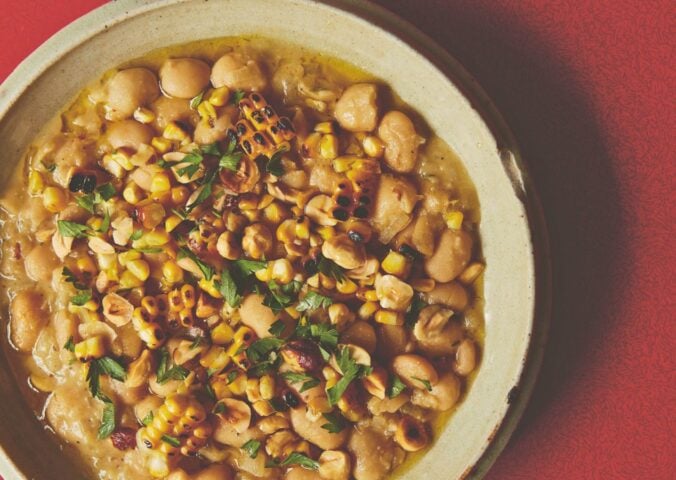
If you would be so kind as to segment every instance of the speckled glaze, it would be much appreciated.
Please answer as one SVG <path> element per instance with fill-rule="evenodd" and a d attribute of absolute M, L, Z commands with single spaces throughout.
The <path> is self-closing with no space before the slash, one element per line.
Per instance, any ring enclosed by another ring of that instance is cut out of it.
<path fill-rule="evenodd" d="M 419 112 L 440 137 L 452 147 L 465 164 L 477 190 L 481 206 L 481 234 L 486 262 L 485 291 L 486 338 L 481 367 L 473 386 L 432 447 L 422 459 L 407 469 L 399 478 L 433 480 L 482 477 L 507 442 L 527 402 L 540 365 L 548 323 L 550 286 L 547 241 L 539 205 L 511 134 L 482 91 L 460 65 L 422 33 L 385 11 L 362 1 L 261 0 L 157 1 L 118 0 L 90 13 L 57 34 L 23 62 L 0 88 L 0 182 L 4 183 L 35 133 L 70 99 L 91 80 L 124 61 L 160 47 L 210 37 L 258 34 L 299 43 L 348 61 L 388 82 L 401 98 Z M 0 359 L 0 450 L 0 474 L 7 478 L 81 478 L 21 399 L 3 353 Z"/>

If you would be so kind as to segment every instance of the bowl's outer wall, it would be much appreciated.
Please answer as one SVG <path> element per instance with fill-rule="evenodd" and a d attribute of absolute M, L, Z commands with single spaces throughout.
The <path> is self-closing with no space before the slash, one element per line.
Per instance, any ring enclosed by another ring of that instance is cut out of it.
<path fill-rule="evenodd" d="M 430 451 L 403 476 L 408 479 L 426 478 L 431 480 L 483 475 L 505 443 L 523 409 L 540 361 L 548 311 L 548 273 L 546 240 L 535 195 L 521 165 L 513 139 L 486 97 L 457 63 L 425 37 L 381 9 L 360 2 L 340 1 L 318 3 L 307 0 L 218 0 L 190 2 L 168 0 L 155 2 L 117 1 L 100 8 L 61 31 L 25 61 L 0 88 L 0 143 L 3 154 L 0 181 L 4 182 L 35 133 L 86 84 L 117 64 L 159 47 L 208 37 L 259 34 L 296 42 L 349 61 L 387 81 L 407 103 L 423 114 L 426 121 L 460 156 L 476 186 L 482 209 L 482 247 L 488 266 L 485 273 L 486 340 L 481 369 L 470 392 Z M 6 400 L 0 414 L 0 444 L 26 478 L 80 478 L 49 438 L 21 399 L 3 355 L 0 371 L 0 397 Z M 0 472 L 14 478 L 7 461 L 0 458 Z M 524 371 L 532 335 L 533 348 Z M 449 82 L 445 73 L 450 75 L 460 87 Z M 508 406 L 508 397 L 518 400 Z M 535 226 L 532 238 L 529 221 Z M 534 252 L 542 263 L 535 263 Z M 518 384 L 519 396 L 513 395 Z M 534 317 L 539 322 L 534 330 Z"/>

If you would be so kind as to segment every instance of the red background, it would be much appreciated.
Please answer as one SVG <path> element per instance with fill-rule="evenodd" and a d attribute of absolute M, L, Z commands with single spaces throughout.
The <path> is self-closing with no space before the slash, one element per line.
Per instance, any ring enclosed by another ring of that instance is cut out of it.
<path fill-rule="evenodd" d="M 554 312 L 551 335 L 540 380 L 522 423 L 488 477 L 492 479 L 661 479 L 676 478 L 676 449 L 674 445 L 676 399 L 674 305 L 674 201 L 676 93 L 676 5 L 673 1 L 575 0 L 380 0 L 381 4 L 418 25 L 460 60 L 492 97 L 516 133 L 542 198 L 551 238 L 554 269 Z M 0 79 L 4 79 L 19 62 L 58 29 L 103 2 L 99 0 L 3 0 L 0 21 Z"/>

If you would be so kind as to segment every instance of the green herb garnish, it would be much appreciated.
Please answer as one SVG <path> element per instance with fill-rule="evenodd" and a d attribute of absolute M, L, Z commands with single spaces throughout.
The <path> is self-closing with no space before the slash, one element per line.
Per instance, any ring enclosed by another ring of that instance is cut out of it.
<path fill-rule="evenodd" d="M 204 277 L 207 281 L 211 280 L 215 272 L 213 267 L 207 264 L 203 261 L 195 254 L 186 247 L 180 247 L 178 254 L 178 259 L 187 257 L 194 261 L 202 273 Z"/>
<path fill-rule="evenodd" d="M 310 375 L 304 373 L 290 372 L 285 372 L 281 374 L 282 378 L 287 381 L 291 383 L 302 383 L 299 393 L 306 391 L 320 384 L 320 380 Z"/>
<path fill-rule="evenodd" d="M 57 220 L 57 227 L 59 232 L 63 237 L 67 237 L 82 238 L 88 235 L 89 227 L 78 223 L 62 220 Z"/>
<path fill-rule="evenodd" d="M 244 444 L 241 448 L 250 458 L 254 459 L 257 457 L 261 444 L 261 442 L 255 439 L 251 439 Z"/>
<path fill-rule="evenodd" d="M 298 304 L 295 309 L 300 312 L 305 311 L 312 311 L 316 310 L 320 308 L 327 308 L 333 304 L 333 300 L 329 297 L 325 296 L 313 291 L 309 291 Z"/>
<path fill-rule="evenodd" d="M 334 386 L 327 389 L 327 397 L 331 406 L 335 405 L 353 380 L 366 376 L 370 373 L 371 368 L 365 365 L 357 364 L 351 357 L 348 347 L 342 347 L 336 354 L 336 360 L 339 368 L 343 375 Z"/>
<path fill-rule="evenodd" d="M 162 385 L 171 380 L 185 380 L 189 374 L 189 371 L 180 365 L 176 365 L 170 366 L 169 359 L 169 353 L 165 347 L 159 350 L 160 358 L 156 374 L 158 384 Z"/>
<path fill-rule="evenodd" d="M 161 440 L 166 443 L 172 446 L 177 448 L 181 446 L 180 441 L 178 438 L 164 434 L 164 435 L 161 436 Z"/>
<path fill-rule="evenodd" d="M 189 104 L 190 108 L 194 110 L 198 109 L 197 108 L 202 102 L 204 95 L 205 91 L 202 91 L 196 96 L 192 98 Z"/>
<path fill-rule="evenodd" d="M 331 412 L 327 413 L 323 413 L 322 416 L 329 422 L 320 427 L 332 433 L 338 433 L 345 429 L 347 425 L 344 419 L 341 415 L 334 413 Z"/>
<path fill-rule="evenodd" d="M 397 375 L 392 374 L 390 377 L 388 386 L 386 392 L 388 398 L 394 398 L 401 394 L 406 388 L 406 386 Z"/>

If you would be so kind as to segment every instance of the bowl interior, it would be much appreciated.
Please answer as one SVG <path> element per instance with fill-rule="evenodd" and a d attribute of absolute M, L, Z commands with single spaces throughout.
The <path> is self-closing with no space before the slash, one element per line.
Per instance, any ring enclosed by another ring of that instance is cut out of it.
<path fill-rule="evenodd" d="M 482 211 L 481 232 L 484 255 L 487 263 L 484 285 L 486 334 L 482 364 L 472 388 L 430 451 L 401 476 L 407 479 L 426 478 L 430 480 L 458 478 L 470 471 L 490 444 L 508 409 L 508 395 L 521 377 L 533 327 L 536 289 L 534 256 L 526 208 L 512 186 L 513 171 L 504 166 L 497 140 L 464 92 L 470 90 L 467 77 L 450 80 L 439 68 L 395 35 L 348 11 L 360 10 L 354 2 L 319 3 L 308 0 L 216 0 L 193 2 L 169 0 L 160 2 L 120 1 L 106 5 L 61 32 L 31 57 L 0 87 L 0 144 L 2 148 L 0 179 L 4 183 L 34 134 L 86 84 L 114 66 L 159 47 L 211 37 L 259 34 L 292 42 L 341 58 L 387 81 L 405 102 L 422 114 L 427 123 L 462 159 L 477 189 Z M 15 479 L 15 466 L 28 478 L 64 478 L 80 478 L 22 401 L 3 355 L 0 359 L 0 396 L 5 401 L 0 413 L 0 444 L 12 462 L 0 456 L 0 472 Z"/>

